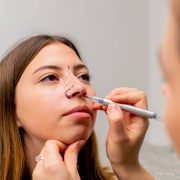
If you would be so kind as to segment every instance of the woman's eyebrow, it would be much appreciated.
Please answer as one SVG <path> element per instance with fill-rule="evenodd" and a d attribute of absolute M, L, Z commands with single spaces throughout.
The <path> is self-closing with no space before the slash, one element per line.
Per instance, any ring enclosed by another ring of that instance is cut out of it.
<path fill-rule="evenodd" d="M 34 74 L 40 71 L 45 69 L 49 69 L 58 70 L 58 71 L 62 70 L 62 68 L 58 66 L 50 65 L 44 65 L 46 66 L 42 66 L 36 69 L 33 73 Z M 73 67 L 74 71 L 77 71 L 84 68 L 88 70 L 88 67 L 84 64 L 78 64 L 74 66 Z"/>
<path fill-rule="evenodd" d="M 46 66 L 42 66 L 36 69 L 33 73 L 34 74 L 42 70 L 47 69 L 60 70 L 61 70 L 61 68 L 57 66 L 51 65 L 44 65 Z"/>
<path fill-rule="evenodd" d="M 88 70 L 88 67 L 84 64 L 78 64 L 74 66 L 73 67 L 74 71 L 76 71 L 84 68 Z"/>

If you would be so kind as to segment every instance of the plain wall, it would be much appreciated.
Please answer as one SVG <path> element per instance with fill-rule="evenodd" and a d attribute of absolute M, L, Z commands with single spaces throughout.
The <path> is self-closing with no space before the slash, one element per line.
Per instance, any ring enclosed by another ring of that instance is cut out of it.
<path fill-rule="evenodd" d="M 156 3 L 159 7 L 161 2 L 157 4 L 156 0 L 153 1 L 154 5 L 150 4 L 151 0 L 140 0 L 136 1 L 128 0 L 93 0 L 89 1 L 81 0 L 55 0 L 51 1 L 37 0 L 26 1 L 22 0 L 13 1 L 9 0 L 1 0 L 0 13 L 0 56 L 2 57 L 7 49 L 15 42 L 25 37 L 42 33 L 59 34 L 64 35 L 73 39 L 81 52 L 83 59 L 88 66 L 92 76 L 92 82 L 97 92 L 98 96 L 103 97 L 113 88 L 122 86 L 133 87 L 146 91 L 150 95 L 149 100 L 157 93 L 153 91 L 154 83 L 148 83 L 154 79 L 156 72 L 148 61 L 154 53 L 149 48 L 155 49 L 155 45 L 151 41 L 152 36 L 156 31 L 156 27 L 152 28 L 154 16 L 151 16 L 154 10 Z M 105 156 L 105 138 L 107 133 L 108 125 L 105 113 L 99 112 L 95 128 L 98 138 L 100 149 L 100 155 L 104 164 L 108 162 Z M 153 143 L 150 138 L 157 135 L 162 126 L 154 124 L 148 134 L 147 141 Z M 161 144 L 161 138 L 164 137 L 164 133 L 157 139 L 157 143 Z M 157 102 L 152 100 L 149 107 L 153 107 Z M 160 12 L 163 10 L 161 8 L 156 10 Z M 156 20 L 161 24 L 160 19 Z M 157 109 L 160 109 L 158 105 Z"/>

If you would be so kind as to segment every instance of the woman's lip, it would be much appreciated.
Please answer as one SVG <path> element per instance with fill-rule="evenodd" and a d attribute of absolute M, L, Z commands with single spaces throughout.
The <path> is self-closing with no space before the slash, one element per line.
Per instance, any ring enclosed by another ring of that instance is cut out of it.
<path fill-rule="evenodd" d="M 79 113 L 77 112 L 82 113 L 88 113 L 91 117 L 92 115 L 92 111 L 86 106 L 77 106 L 73 108 L 67 112 L 62 115 L 65 116 L 75 113 Z"/>

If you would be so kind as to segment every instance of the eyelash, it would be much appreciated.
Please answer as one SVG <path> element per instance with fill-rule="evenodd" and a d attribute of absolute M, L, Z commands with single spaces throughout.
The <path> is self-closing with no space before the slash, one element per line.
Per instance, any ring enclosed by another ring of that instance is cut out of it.
<path fill-rule="evenodd" d="M 40 80 L 41 82 L 52 81 L 58 81 L 59 79 L 56 75 L 52 74 L 50 74 L 46 76 Z M 79 80 L 81 77 L 81 81 L 85 81 L 90 82 L 91 78 L 91 76 L 87 73 L 85 74 L 83 74 L 79 76 L 78 77 Z"/>
<path fill-rule="evenodd" d="M 77 78 L 82 78 L 82 81 L 85 81 L 90 82 L 91 78 L 91 76 L 87 73 L 81 75 Z"/>
<path fill-rule="evenodd" d="M 46 82 L 46 81 L 54 81 L 55 80 L 58 81 L 59 80 L 59 78 L 58 79 L 56 75 L 53 74 L 50 74 L 46 76 L 40 80 L 41 82 Z M 50 79 L 50 78 L 53 78 L 53 79 Z M 49 79 L 48 79 L 49 78 Z"/>

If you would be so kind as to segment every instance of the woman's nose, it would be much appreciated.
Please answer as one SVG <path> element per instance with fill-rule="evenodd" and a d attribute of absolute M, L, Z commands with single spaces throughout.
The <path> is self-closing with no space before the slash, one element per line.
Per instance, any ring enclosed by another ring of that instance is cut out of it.
<path fill-rule="evenodd" d="M 66 97 L 70 99 L 71 98 L 77 96 L 82 97 L 80 96 L 85 96 L 87 93 L 86 87 L 79 79 L 75 81 L 70 87 L 70 88 L 67 89 L 65 93 Z"/>

